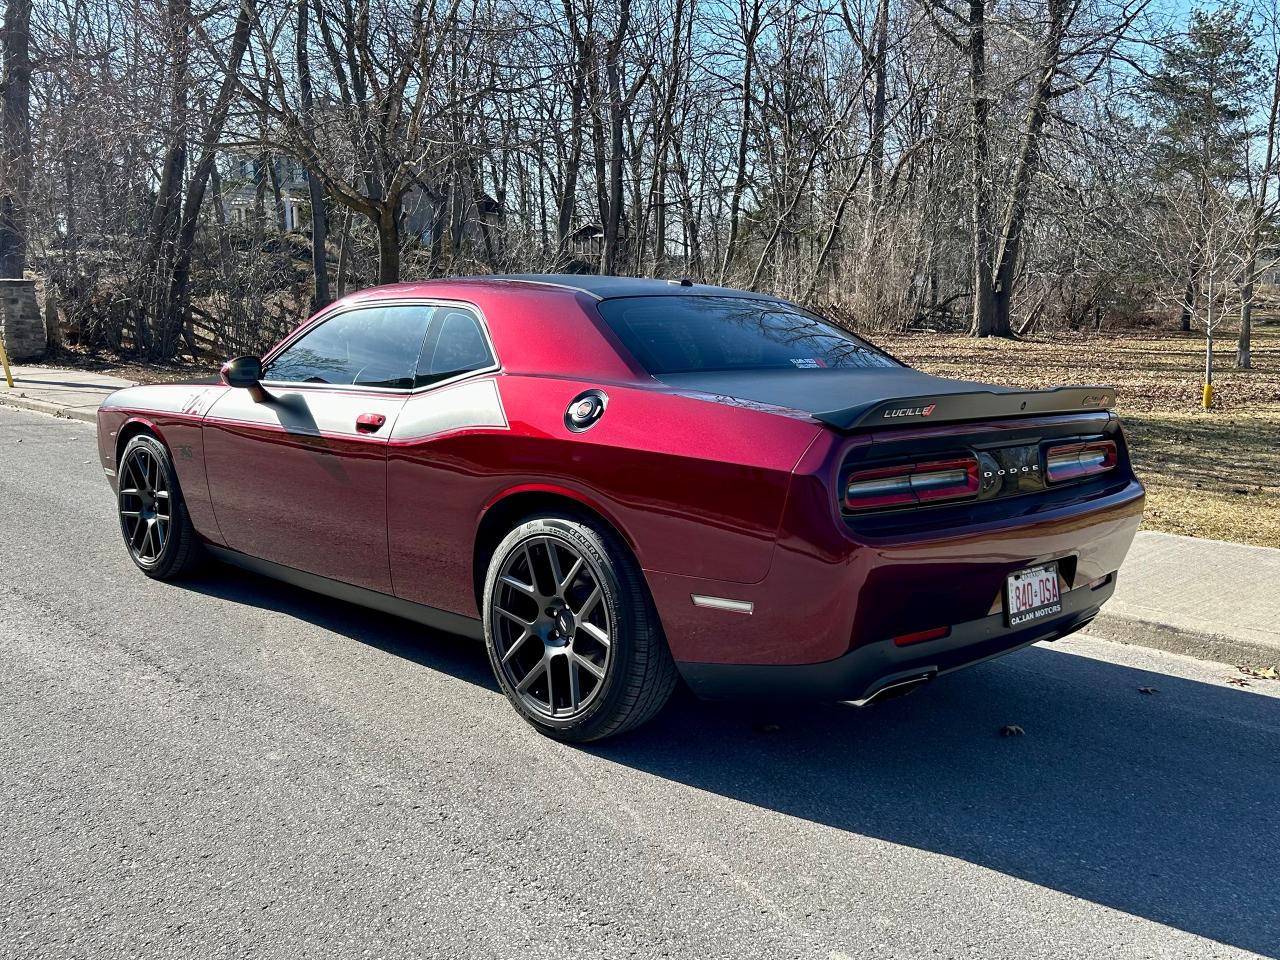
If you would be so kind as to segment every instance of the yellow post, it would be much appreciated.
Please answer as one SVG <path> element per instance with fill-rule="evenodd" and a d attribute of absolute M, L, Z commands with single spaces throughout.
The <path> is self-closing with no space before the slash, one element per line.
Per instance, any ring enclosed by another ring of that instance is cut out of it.
<path fill-rule="evenodd" d="M 1212 383 L 1205 383 L 1203 389 L 1203 409 L 1207 410 L 1211 408 L 1213 404 L 1214 387 Z"/>
<path fill-rule="evenodd" d="M 4 347 L 3 338 L 0 336 L 0 366 L 2 366 L 4 375 L 7 385 L 11 390 L 14 386 L 14 381 L 10 369 L 7 354 Z"/>

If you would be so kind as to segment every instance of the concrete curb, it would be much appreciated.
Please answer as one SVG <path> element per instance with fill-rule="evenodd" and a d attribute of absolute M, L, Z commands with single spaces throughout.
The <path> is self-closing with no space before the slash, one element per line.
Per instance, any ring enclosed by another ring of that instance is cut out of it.
<path fill-rule="evenodd" d="M 96 423 L 97 403 L 80 407 L 71 407 L 10 392 L 0 391 L 0 404 L 66 419 L 74 419 L 93 424 Z"/>
<path fill-rule="evenodd" d="M 1249 640 L 1189 631 L 1170 625 L 1132 617 L 1110 614 L 1104 609 L 1081 633 L 1085 635 L 1130 645 L 1161 650 L 1190 657 L 1198 660 L 1218 662 L 1238 667 L 1260 668 L 1268 666 L 1280 666 L 1280 660 L 1275 649 Z"/>

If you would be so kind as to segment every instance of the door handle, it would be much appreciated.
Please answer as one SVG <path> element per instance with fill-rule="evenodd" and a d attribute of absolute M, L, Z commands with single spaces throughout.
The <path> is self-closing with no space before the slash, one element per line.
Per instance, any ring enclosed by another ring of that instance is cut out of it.
<path fill-rule="evenodd" d="M 359 415 L 356 420 L 356 431 L 364 433 L 373 433 L 379 430 L 385 424 L 386 420 L 385 415 L 377 413 L 365 413 Z"/>

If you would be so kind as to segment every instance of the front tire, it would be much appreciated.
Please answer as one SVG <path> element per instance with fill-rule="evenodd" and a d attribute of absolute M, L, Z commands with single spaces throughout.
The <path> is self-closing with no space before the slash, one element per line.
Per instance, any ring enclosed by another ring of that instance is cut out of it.
<path fill-rule="evenodd" d="M 189 517 L 171 458 L 165 446 L 152 434 L 139 434 L 129 441 L 120 457 L 117 476 L 117 501 L 121 529 L 130 557 L 143 573 L 155 579 L 166 580 L 177 579 L 191 572 L 201 560 L 202 545 Z"/>
<path fill-rule="evenodd" d="M 586 742 L 623 733 L 651 719 L 669 699 L 676 682 L 676 670 L 637 563 L 614 533 L 588 520 L 563 516 L 538 516 L 521 523 L 502 540 L 491 559 L 485 583 L 483 612 L 486 647 L 498 682 L 515 709 L 540 732 L 563 741 Z"/>

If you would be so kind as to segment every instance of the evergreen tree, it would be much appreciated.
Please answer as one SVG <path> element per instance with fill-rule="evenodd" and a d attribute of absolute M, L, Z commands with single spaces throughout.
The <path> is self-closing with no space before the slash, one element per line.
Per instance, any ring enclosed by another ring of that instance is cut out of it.
<path fill-rule="evenodd" d="M 1246 148 L 1250 135 L 1249 122 L 1261 81 L 1249 21 L 1235 5 L 1208 10 L 1196 9 L 1191 12 L 1187 34 L 1170 42 L 1147 86 L 1148 111 L 1152 119 L 1154 173 L 1158 180 L 1176 185 L 1198 205 L 1201 223 L 1213 219 L 1211 213 L 1247 176 Z M 1186 282 L 1181 318 L 1183 330 L 1190 330 L 1205 266 L 1206 254 L 1195 237 L 1188 238 Z"/>

